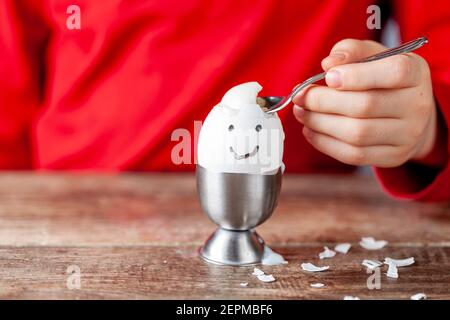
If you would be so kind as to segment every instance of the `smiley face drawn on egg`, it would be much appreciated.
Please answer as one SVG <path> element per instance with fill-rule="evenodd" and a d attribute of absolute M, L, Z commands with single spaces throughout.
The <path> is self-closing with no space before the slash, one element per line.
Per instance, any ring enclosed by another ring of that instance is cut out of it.
<path fill-rule="evenodd" d="M 256 145 L 253 150 L 251 152 L 240 155 L 234 150 L 233 146 L 230 146 L 230 151 L 233 155 L 236 160 L 241 160 L 250 158 L 256 155 L 258 155 L 257 154 L 259 150 L 259 145 Z M 262 126 L 258 124 L 255 128 L 256 132 L 260 132 L 262 128 Z M 234 125 L 231 124 L 228 128 L 228 131 L 230 131 L 234 130 Z"/>
<path fill-rule="evenodd" d="M 256 81 L 239 85 L 230 89 L 224 96 L 221 102 L 212 109 L 205 120 L 201 129 L 198 142 L 198 164 L 207 169 L 217 172 L 263 174 L 269 174 L 277 171 L 282 165 L 284 134 L 280 120 L 276 114 L 266 114 L 256 102 L 257 95 L 262 88 Z"/>

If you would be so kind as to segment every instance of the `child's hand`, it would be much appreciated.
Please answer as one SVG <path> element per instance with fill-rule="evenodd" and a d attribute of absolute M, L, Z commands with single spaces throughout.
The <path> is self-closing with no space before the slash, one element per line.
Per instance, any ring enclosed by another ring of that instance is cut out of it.
<path fill-rule="evenodd" d="M 332 50 L 329 56 L 322 61 L 322 68 L 327 71 L 326 82 L 328 86 L 320 86 L 314 85 L 306 89 L 294 98 L 294 116 L 304 125 L 303 134 L 310 143 L 320 151 L 344 163 L 355 165 L 372 165 L 380 167 L 396 167 L 411 159 L 422 159 L 430 153 L 436 140 L 437 122 L 437 114 L 432 89 L 429 67 L 424 59 L 415 54 L 398 55 L 376 61 L 365 63 L 351 63 L 386 49 L 382 44 L 371 41 L 363 41 L 347 39 L 337 43 Z"/>

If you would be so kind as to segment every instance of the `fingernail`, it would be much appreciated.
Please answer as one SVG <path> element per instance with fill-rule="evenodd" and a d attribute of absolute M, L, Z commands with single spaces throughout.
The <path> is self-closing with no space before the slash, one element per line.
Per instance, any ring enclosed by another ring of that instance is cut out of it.
<path fill-rule="evenodd" d="M 342 52 L 338 51 L 337 51 L 330 53 L 330 55 L 329 56 L 340 61 L 341 61 L 345 60 L 346 56 L 346 54 Z"/>
<path fill-rule="evenodd" d="M 335 88 L 342 86 L 342 78 L 340 72 L 336 70 L 332 70 L 326 73 L 326 82 L 328 86 Z"/>

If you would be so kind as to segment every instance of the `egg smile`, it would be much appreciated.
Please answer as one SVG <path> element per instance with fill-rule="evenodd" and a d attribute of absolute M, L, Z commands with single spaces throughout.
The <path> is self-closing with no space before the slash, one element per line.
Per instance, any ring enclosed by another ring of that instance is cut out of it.
<path fill-rule="evenodd" d="M 236 160 L 238 160 L 247 159 L 256 155 L 259 149 L 259 148 L 258 144 L 251 153 L 247 153 L 243 155 L 240 155 L 236 153 L 232 146 L 230 146 L 230 151 L 233 155 Z"/>

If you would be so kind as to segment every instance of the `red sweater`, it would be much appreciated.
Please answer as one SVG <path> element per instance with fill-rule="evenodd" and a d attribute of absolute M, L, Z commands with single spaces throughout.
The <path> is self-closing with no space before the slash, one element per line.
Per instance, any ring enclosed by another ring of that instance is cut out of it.
<path fill-rule="evenodd" d="M 170 140 L 173 130 L 183 127 L 193 132 L 194 120 L 203 120 L 213 105 L 217 103 L 227 89 L 241 82 L 257 81 L 264 86 L 263 95 L 277 95 L 288 92 L 296 83 L 320 71 L 320 62 L 328 53 L 333 44 L 344 38 L 377 39 L 380 34 L 366 27 L 367 7 L 375 1 L 331 0 L 327 1 L 265 0 L 259 2 L 235 0 L 224 1 L 176 0 L 156 1 L 76 0 L 81 9 L 81 30 L 70 30 L 66 27 L 67 9 L 73 0 L 20 1 L 4 0 L 0 2 L 0 169 L 36 169 L 69 170 L 84 169 L 107 170 L 184 171 L 193 169 L 195 165 L 175 165 L 171 160 L 171 150 L 178 142 Z M 376 170 L 381 183 L 392 195 L 403 198 L 426 200 L 450 200 L 450 170 L 447 157 L 448 143 L 446 124 L 450 117 L 450 1 L 399 0 L 391 2 L 392 12 L 399 22 L 404 42 L 425 34 L 431 42 L 418 52 L 430 63 L 436 99 L 442 114 L 440 136 L 435 153 L 445 160 L 437 162 L 434 154 L 421 163 L 408 163 L 399 168 Z M 303 139 L 301 125 L 294 119 L 289 107 L 279 113 L 285 129 L 286 140 L 284 161 L 288 172 L 351 172 L 352 168 L 318 152 Z"/>

